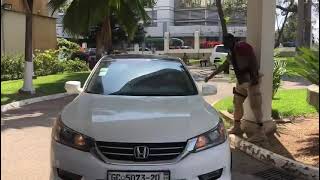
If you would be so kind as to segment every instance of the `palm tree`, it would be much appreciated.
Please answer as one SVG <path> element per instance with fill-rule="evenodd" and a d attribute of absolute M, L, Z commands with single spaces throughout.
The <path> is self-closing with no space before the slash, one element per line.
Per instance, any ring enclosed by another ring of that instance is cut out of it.
<path fill-rule="evenodd" d="M 128 39 L 132 40 L 138 25 L 139 20 L 147 21 L 149 18 L 144 8 L 145 7 L 151 7 L 155 4 L 155 0 L 73 0 L 70 2 L 70 0 L 52 0 L 47 4 L 53 13 L 61 7 L 67 3 L 71 3 L 70 4 L 65 13 L 63 20 L 64 30 L 68 33 L 74 35 L 83 35 L 88 33 L 92 27 L 100 26 L 100 28 L 96 34 L 96 40 L 97 56 L 99 57 L 105 51 L 111 50 L 112 44 L 111 15 L 115 16 L 117 20 L 124 29 L 128 35 Z"/>
<path fill-rule="evenodd" d="M 225 37 L 226 36 L 228 32 L 225 18 L 223 8 L 221 1 L 222 0 L 216 0 L 216 6 L 218 11 L 220 22 L 222 29 L 223 37 Z M 229 63 L 224 70 L 225 75 L 226 74 L 229 74 L 229 66 L 230 68 Z"/>
<path fill-rule="evenodd" d="M 216 5 L 218 12 L 221 25 L 222 29 L 223 37 L 227 35 L 228 31 L 227 32 L 227 27 L 225 18 L 222 4 L 221 0 L 216 0 Z"/>
<path fill-rule="evenodd" d="M 32 22 L 33 4 L 33 0 L 23 0 L 26 12 L 26 22 L 25 41 L 25 60 L 24 75 L 24 79 L 23 86 L 19 91 L 20 93 L 24 93 L 33 94 L 34 92 L 33 84 L 32 83 L 33 70 L 32 53 L 33 51 L 32 46 Z"/>

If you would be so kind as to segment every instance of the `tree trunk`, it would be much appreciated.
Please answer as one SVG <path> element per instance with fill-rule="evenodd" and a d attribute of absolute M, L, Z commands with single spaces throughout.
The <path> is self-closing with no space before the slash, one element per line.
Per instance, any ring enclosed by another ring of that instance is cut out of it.
<path fill-rule="evenodd" d="M 111 26 L 110 19 L 111 18 L 107 17 L 104 22 L 103 22 L 101 26 L 101 30 L 96 34 L 96 58 L 99 59 L 100 59 L 105 51 L 110 51 L 112 47 L 112 37 Z"/>
<path fill-rule="evenodd" d="M 223 9 L 222 7 L 221 0 L 216 0 L 216 5 L 218 12 L 221 25 L 222 29 L 223 36 L 227 35 L 228 31 L 227 30 L 226 21 L 224 15 Z"/>
<path fill-rule="evenodd" d="M 24 0 L 24 4 L 26 8 L 26 21 L 25 40 L 25 56 L 24 75 L 24 81 L 22 89 L 20 89 L 20 92 L 23 93 L 33 94 L 35 92 L 33 86 L 32 82 L 33 72 L 33 66 L 32 55 L 33 51 L 32 44 L 32 18 L 33 4 L 33 0 Z"/>
<path fill-rule="evenodd" d="M 275 45 L 274 49 L 275 48 L 279 47 L 281 38 L 283 33 L 283 31 L 287 21 L 289 12 L 287 10 L 283 24 L 281 28 L 278 32 L 278 35 Z"/>
<path fill-rule="evenodd" d="M 306 0 L 309 1 L 305 3 L 304 18 L 305 16 L 305 29 L 304 33 L 305 31 L 304 40 L 304 47 L 306 47 L 310 48 L 312 39 L 312 31 L 311 16 L 312 4 L 312 0 Z"/>
<path fill-rule="evenodd" d="M 304 6 L 305 0 L 298 0 L 298 18 L 297 31 L 297 35 L 296 46 L 297 50 L 304 45 L 304 28 L 305 30 L 304 25 Z"/>
<path fill-rule="evenodd" d="M 224 15 L 223 9 L 222 7 L 221 0 L 216 0 L 216 6 L 218 11 L 220 22 L 222 29 L 223 37 L 227 35 L 228 34 L 226 22 Z M 225 70 L 224 68 L 224 73 L 227 74 L 229 74 L 229 65 L 225 67 L 227 68 Z"/>

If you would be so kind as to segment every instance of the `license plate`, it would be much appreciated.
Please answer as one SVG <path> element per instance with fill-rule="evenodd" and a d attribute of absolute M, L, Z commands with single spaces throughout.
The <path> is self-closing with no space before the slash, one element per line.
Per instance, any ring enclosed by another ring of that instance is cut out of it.
<path fill-rule="evenodd" d="M 170 180 L 170 172 L 168 171 L 156 171 L 148 172 L 140 171 L 142 172 L 136 171 L 138 172 L 132 171 L 108 171 L 107 174 L 107 180 Z"/>

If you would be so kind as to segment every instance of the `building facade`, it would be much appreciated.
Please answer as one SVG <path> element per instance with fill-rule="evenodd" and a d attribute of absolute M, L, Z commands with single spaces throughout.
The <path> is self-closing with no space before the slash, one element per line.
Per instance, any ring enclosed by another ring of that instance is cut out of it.
<path fill-rule="evenodd" d="M 1 3 L 1 54 L 9 54 L 24 53 L 25 47 L 25 29 L 26 17 L 25 12 L 24 0 L 2 0 Z M 33 5 L 33 31 L 32 33 L 33 49 L 45 50 L 46 49 L 55 49 L 57 44 L 56 35 L 56 22 L 55 18 L 50 17 L 47 5 L 48 1 L 46 0 L 34 0 Z"/>
<path fill-rule="evenodd" d="M 158 0 L 154 8 L 145 8 L 151 20 L 145 23 L 146 38 L 145 46 L 150 49 L 153 48 L 160 51 L 164 51 L 164 36 L 165 32 L 169 32 L 171 40 L 170 43 L 170 49 L 184 46 L 184 48 L 190 49 L 194 48 L 194 34 L 197 30 L 200 34 L 200 48 L 211 48 L 216 44 L 215 42 L 222 40 L 222 31 L 219 17 L 217 9 L 215 6 L 215 0 Z M 238 37 L 244 39 L 246 36 L 246 14 L 235 13 L 233 17 L 228 20 L 228 31 Z M 57 37 L 68 38 L 73 38 L 63 31 L 62 19 L 64 15 L 63 13 L 56 13 L 55 16 L 57 18 L 56 27 Z M 129 44 L 130 48 L 133 49 L 133 44 Z M 141 43 L 140 46 L 144 46 Z"/>
<path fill-rule="evenodd" d="M 158 0 L 156 6 L 151 9 L 146 9 L 151 20 L 151 21 L 145 28 L 148 37 L 158 38 L 163 37 L 165 32 L 169 32 L 171 37 L 176 38 L 183 39 L 186 45 L 192 46 L 194 33 L 196 31 L 200 31 L 200 40 L 203 45 L 205 41 L 222 41 L 222 32 L 218 12 L 215 6 L 215 0 L 200 0 L 196 1 L 184 0 Z M 242 38 L 246 38 L 246 14 L 236 14 L 228 21 L 228 31 L 233 34 L 237 37 Z"/>

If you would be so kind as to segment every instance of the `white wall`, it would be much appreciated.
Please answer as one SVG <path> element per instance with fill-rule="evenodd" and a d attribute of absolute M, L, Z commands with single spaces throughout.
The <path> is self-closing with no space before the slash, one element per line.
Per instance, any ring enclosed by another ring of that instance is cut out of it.
<path fill-rule="evenodd" d="M 146 36 L 157 37 L 163 37 L 163 30 L 162 26 L 158 26 L 156 27 L 145 27 L 145 29 L 144 29 L 147 33 L 146 32 Z"/>
<path fill-rule="evenodd" d="M 192 37 L 195 31 L 199 31 L 200 32 L 200 36 L 219 37 L 221 32 L 221 29 L 217 26 L 212 26 L 196 25 L 192 25 L 190 26 L 168 26 L 168 31 L 172 37 Z M 156 37 L 163 37 L 163 29 L 162 27 L 158 25 L 158 27 L 146 27 L 145 29 L 147 33 L 147 36 Z M 228 27 L 228 31 L 238 37 L 246 37 L 246 31 L 247 27 Z"/>
<path fill-rule="evenodd" d="M 11 54 L 16 53 L 24 53 L 25 41 L 25 15 L 26 14 L 9 11 L 2 10 L 2 17 L 1 17 L 3 22 L 1 31 L 2 29 L 1 44 L 1 53 L 7 53 Z"/>
<path fill-rule="evenodd" d="M 170 26 L 169 29 L 170 35 L 173 36 L 193 36 L 195 31 L 199 31 L 201 35 L 219 36 L 219 31 L 220 31 L 218 26 L 206 26 L 198 25 L 194 25 L 192 26 Z"/>

